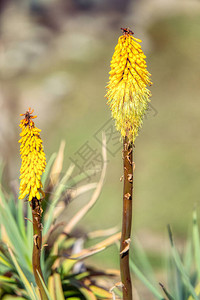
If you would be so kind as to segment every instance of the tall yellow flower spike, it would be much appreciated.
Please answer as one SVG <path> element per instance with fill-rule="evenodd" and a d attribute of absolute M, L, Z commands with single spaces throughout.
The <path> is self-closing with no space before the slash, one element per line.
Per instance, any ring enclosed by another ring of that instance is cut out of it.
<path fill-rule="evenodd" d="M 20 151 L 22 162 L 20 172 L 21 176 L 20 177 L 21 181 L 20 182 L 20 194 L 19 199 L 24 199 L 27 194 L 29 196 L 28 200 L 31 201 L 35 196 L 39 201 L 41 198 L 41 194 L 44 195 L 42 189 L 41 176 L 45 169 L 46 164 L 46 160 L 45 155 L 43 149 L 42 141 L 40 137 L 40 132 L 41 130 L 37 128 L 32 120 L 38 116 L 32 116 L 33 110 L 29 109 L 25 114 L 20 114 L 20 116 L 24 116 L 24 119 L 22 119 L 19 126 L 21 127 L 22 131 L 20 134 L 21 138 L 19 141 L 20 144 L 21 142 Z"/>
<path fill-rule="evenodd" d="M 120 36 L 112 58 L 110 75 L 109 79 L 108 90 L 106 96 L 112 112 L 112 115 L 115 120 L 116 129 L 121 132 L 122 137 L 127 136 L 130 141 L 134 143 L 139 129 L 142 125 L 145 112 L 148 106 L 149 98 L 151 94 L 147 87 L 151 82 L 149 78 L 151 75 L 146 68 L 145 56 L 140 45 L 141 40 L 137 39 L 132 36 L 133 32 L 127 28 L 121 28 L 123 32 L 123 36 Z"/>

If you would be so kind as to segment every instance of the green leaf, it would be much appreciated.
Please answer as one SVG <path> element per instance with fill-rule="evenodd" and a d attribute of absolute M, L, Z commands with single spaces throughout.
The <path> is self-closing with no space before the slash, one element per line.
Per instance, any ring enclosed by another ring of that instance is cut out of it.
<path fill-rule="evenodd" d="M 33 246 L 33 230 L 32 215 L 32 211 L 30 206 L 28 202 L 26 203 L 27 207 L 27 221 L 26 226 L 27 230 L 26 228 L 27 234 L 28 246 L 32 254 Z"/>
<path fill-rule="evenodd" d="M 99 300 L 99 298 L 102 299 L 100 298 L 105 299 L 113 299 L 112 293 L 109 292 L 104 289 L 94 285 L 90 285 L 89 287 L 90 289 Z"/>
<path fill-rule="evenodd" d="M 79 299 L 84 299 L 83 295 L 82 295 L 77 291 L 79 290 L 66 290 L 68 291 L 64 291 L 65 300 L 66 299 L 77 299 L 81 300 Z"/>
<path fill-rule="evenodd" d="M 168 226 L 168 230 L 171 246 L 173 258 L 177 268 L 179 271 L 182 277 L 184 283 L 189 293 L 191 293 L 191 294 L 195 300 L 199 300 L 191 283 L 189 277 L 186 272 L 182 263 L 180 257 L 176 248 L 175 247 L 173 240 L 172 232 L 170 226 Z"/>
<path fill-rule="evenodd" d="M 135 273 L 135 274 L 144 284 L 152 293 L 157 299 L 161 300 L 165 300 L 158 290 L 152 285 L 149 281 L 142 273 L 135 264 L 131 258 L 130 260 L 130 268 L 133 273 Z"/>
<path fill-rule="evenodd" d="M 197 295 L 200 295 L 200 284 L 199 282 L 195 288 L 195 291 Z M 189 296 L 188 300 L 194 300 L 192 296 Z"/>
<path fill-rule="evenodd" d="M 48 278 L 50 274 L 48 273 L 51 273 L 51 268 L 54 263 L 58 257 L 57 255 L 49 255 L 44 262 L 44 270 L 43 274 L 46 275 L 43 277 L 47 278 L 46 277 Z"/>
<path fill-rule="evenodd" d="M 168 298 L 170 300 L 175 300 L 173 296 L 171 296 L 171 295 L 161 283 L 160 284 L 160 285 L 164 292 Z"/>
<path fill-rule="evenodd" d="M 145 270 L 145 274 L 149 281 L 155 284 L 157 284 L 157 282 L 154 277 L 153 274 L 154 274 L 153 269 L 150 263 L 150 260 L 148 259 L 143 247 L 141 245 L 137 238 L 135 241 L 135 249 L 132 249 L 134 250 L 129 252 L 132 253 L 136 253 L 137 259 L 137 265 L 141 266 L 142 270 Z"/>
<path fill-rule="evenodd" d="M 67 275 L 71 269 L 77 261 L 85 259 L 95 254 L 104 250 L 108 247 L 110 246 L 120 239 L 121 233 L 116 233 L 108 238 L 88 248 L 81 250 L 80 252 L 70 256 L 65 260 L 63 260 L 62 265 L 62 271 L 64 275 Z"/>
<path fill-rule="evenodd" d="M 54 280 L 54 284 L 56 299 L 59 300 L 57 299 L 61 300 L 65 300 L 65 298 L 63 292 L 61 280 L 60 275 L 61 274 L 55 273 L 53 275 Z"/>
<path fill-rule="evenodd" d="M 15 279 L 5 276 L 1 276 L 0 274 L 0 282 L 3 283 L 5 282 L 10 283 L 14 283 L 15 284 L 16 283 Z"/>
<path fill-rule="evenodd" d="M 48 282 L 48 289 L 50 296 L 52 300 L 56 300 L 55 295 L 54 280 L 54 278 L 52 274 L 50 277 L 49 275 Z"/>
<path fill-rule="evenodd" d="M 2 177 L 4 165 L 3 161 L 0 157 L 0 182 L 2 182 Z"/>
<path fill-rule="evenodd" d="M 59 201 L 62 194 L 69 186 L 66 186 L 66 183 L 70 177 L 73 171 L 74 167 L 75 166 L 70 166 L 67 171 L 66 173 L 58 185 L 58 186 L 56 190 L 53 198 L 51 202 L 50 204 L 49 202 L 49 209 L 47 217 L 45 221 L 43 231 L 44 235 L 47 234 L 48 231 L 53 221 L 53 212 L 54 214 L 55 207 Z"/>
<path fill-rule="evenodd" d="M 199 232 L 197 220 L 197 214 L 195 209 L 193 212 L 193 237 L 194 249 L 195 261 L 197 270 L 198 280 L 200 280 L 200 245 Z"/>
<path fill-rule="evenodd" d="M 40 294 L 39 289 L 37 288 L 35 289 L 32 282 L 31 283 L 32 290 L 34 294 L 36 299 L 41 300 L 42 300 Z"/>
<path fill-rule="evenodd" d="M 67 297 L 68 300 L 84 300 L 85 298 L 84 299 L 79 297 Z"/>
<path fill-rule="evenodd" d="M 193 257 L 192 244 L 190 240 L 188 240 L 186 245 L 186 249 L 184 255 L 183 260 L 186 272 L 188 273 L 190 272 L 193 260 Z"/>
<path fill-rule="evenodd" d="M 5 266 L 10 267 L 8 268 L 12 268 L 11 264 L 10 264 L 2 254 L 0 254 L 0 263 L 1 263 Z"/>
<path fill-rule="evenodd" d="M 6 295 L 1 299 L 4 300 L 26 300 L 26 298 L 20 297 L 10 295 Z"/>
<path fill-rule="evenodd" d="M 6 230 L 7 235 L 12 246 L 19 259 L 21 265 L 25 267 L 26 269 L 27 265 L 30 267 L 31 263 L 31 258 L 30 253 L 28 247 L 24 247 L 24 241 L 22 237 L 16 222 L 12 214 L 5 198 L 1 190 L 0 191 L 0 196 L 1 200 L 0 209 L 0 220 L 1 224 L 3 224 Z"/>
<path fill-rule="evenodd" d="M 23 201 L 21 200 L 19 200 L 17 206 L 17 216 L 18 226 L 21 233 L 25 242 L 27 243 L 26 231 L 25 226 L 24 216 L 23 209 Z"/>
<path fill-rule="evenodd" d="M 43 186 L 45 186 L 50 172 L 52 166 L 54 162 L 57 155 L 56 153 L 53 153 L 48 161 L 46 166 L 45 171 L 42 175 L 42 179 L 41 179 Z"/>
<path fill-rule="evenodd" d="M 12 252 L 10 248 L 8 248 L 8 250 L 10 254 L 12 260 L 19 275 L 25 287 L 25 290 L 26 288 L 28 294 L 32 300 L 37 300 L 37 298 L 35 296 L 31 286 L 24 274 L 17 261 Z"/>
<path fill-rule="evenodd" d="M 96 296 L 93 293 L 90 289 L 85 287 L 77 281 L 73 281 L 73 285 L 82 293 L 87 300 L 97 300 Z"/>
<path fill-rule="evenodd" d="M 84 295 L 87 300 L 97 300 L 96 296 L 88 289 L 83 287 L 81 287 L 79 288 L 82 294 Z"/>
<path fill-rule="evenodd" d="M 39 277 L 43 287 L 47 296 L 49 300 L 52 300 L 49 292 L 41 276 L 39 272 L 37 270 L 37 273 Z M 61 287 L 62 289 L 62 286 Z"/>
<path fill-rule="evenodd" d="M 66 298 L 66 299 L 71 300 L 85 300 L 85 297 L 81 297 L 80 295 L 80 297 L 72 296 L 73 297 L 68 296 L 65 292 L 64 294 Z"/>
<path fill-rule="evenodd" d="M 63 231 L 66 233 L 70 233 L 73 229 L 84 216 L 90 211 L 97 201 L 101 193 L 106 173 L 107 166 L 107 162 L 106 143 L 106 138 L 105 134 L 103 134 L 102 143 L 102 149 L 103 165 L 100 178 L 95 190 L 94 191 L 88 203 L 78 211 L 68 223 L 65 227 Z"/>

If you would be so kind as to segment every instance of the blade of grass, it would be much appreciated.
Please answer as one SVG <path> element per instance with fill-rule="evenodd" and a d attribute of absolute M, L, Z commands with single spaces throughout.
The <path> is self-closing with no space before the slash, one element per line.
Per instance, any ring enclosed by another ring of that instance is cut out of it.
<path fill-rule="evenodd" d="M 1 284 L 5 282 L 8 283 L 14 283 L 15 284 L 16 283 L 15 279 L 11 278 L 6 276 L 0 275 L 0 280 Z"/>
<path fill-rule="evenodd" d="M 0 161 L 0 182 L 2 182 L 2 177 L 4 166 L 3 160 L 1 158 Z"/>
<path fill-rule="evenodd" d="M 154 285 L 158 283 L 153 275 L 154 275 L 153 269 L 150 263 L 150 260 L 148 259 L 143 247 L 141 245 L 138 239 L 135 239 L 135 247 L 134 251 L 131 251 L 131 253 L 136 253 L 137 261 L 138 262 L 137 264 L 142 267 L 143 270 L 145 270 L 146 277 L 148 277 L 150 282 L 154 283 Z"/>
<path fill-rule="evenodd" d="M 47 296 L 49 300 L 52 300 L 48 290 L 44 282 L 44 281 L 41 276 L 39 272 L 38 273 L 38 269 L 37 272 L 43 287 Z M 58 299 L 60 299 L 59 297 Z M 62 286 L 61 287 L 62 289 Z"/>
<path fill-rule="evenodd" d="M 23 201 L 19 200 L 17 204 L 17 219 L 20 231 L 23 237 L 25 242 L 27 243 L 27 240 L 25 226 L 24 216 L 23 207 Z"/>
<path fill-rule="evenodd" d="M 52 300 L 56 300 L 55 290 L 54 279 L 53 275 L 51 275 L 50 277 L 49 275 L 48 282 L 48 287 L 49 293 L 52 299 Z"/>
<path fill-rule="evenodd" d="M 106 144 L 106 138 L 105 133 L 102 138 L 102 150 L 103 162 L 104 162 L 101 174 L 100 179 L 97 185 L 97 187 L 92 196 L 90 201 L 76 214 L 66 226 L 63 231 L 65 233 L 70 233 L 71 231 L 76 225 L 86 214 L 94 205 L 96 202 L 101 192 L 106 172 L 107 164 Z"/>
<path fill-rule="evenodd" d="M 197 271 L 198 281 L 200 280 L 200 245 L 199 232 L 197 220 L 197 214 L 195 209 L 193 212 L 193 236 L 194 250 L 194 254 L 196 267 Z"/>
<path fill-rule="evenodd" d="M 141 280 L 144 284 L 152 293 L 157 299 L 161 300 L 165 300 L 163 296 L 161 294 L 150 282 L 143 274 L 139 269 L 134 263 L 132 259 L 130 259 L 130 268 L 133 273 Z"/>
<path fill-rule="evenodd" d="M 112 299 L 113 297 L 112 298 L 112 293 L 109 292 L 104 289 L 94 285 L 90 285 L 89 289 L 90 287 L 90 289 L 94 294 L 97 298 L 97 299 L 101 298 L 99 299 Z"/>
<path fill-rule="evenodd" d="M 16 222 L 9 209 L 4 198 L 3 199 L 2 194 L 0 195 L 2 202 L 0 206 L 0 218 L 1 222 L 4 226 L 6 229 L 6 233 L 9 240 L 10 245 L 12 245 L 19 259 L 21 265 L 25 267 L 29 266 L 30 267 L 31 262 L 29 259 L 30 255 L 28 247 L 24 247 L 24 241 L 18 229 Z"/>
<path fill-rule="evenodd" d="M 61 141 L 60 147 L 57 155 L 53 165 L 51 169 L 50 178 L 50 183 L 53 187 L 54 186 L 58 183 L 59 177 L 61 173 L 63 165 L 64 153 L 65 145 L 65 141 Z"/>
<path fill-rule="evenodd" d="M 48 215 L 45 215 L 45 219 L 43 232 L 44 236 L 48 231 L 52 223 L 53 219 L 53 215 L 55 207 L 57 204 L 59 200 L 61 195 L 66 189 L 66 183 L 70 177 L 74 169 L 74 165 L 71 165 L 68 169 L 65 175 L 62 179 L 55 192 L 55 194 L 53 200 L 49 205 L 49 208 Z"/>
<path fill-rule="evenodd" d="M 93 294 L 93 292 L 88 289 L 84 287 L 79 287 L 80 290 L 83 295 L 85 296 L 86 300 L 97 300 L 96 296 Z"/>
<path fill-rule="evenodd" d="M 173 296 L 171 296 L 171 295 L 166 289 L 163 285 L 163 284 L 160 283 L 160 285 L 163 290 L 165 294 L 168 298 L 170 300 L 175 300 Z"/>
<path fill-rule="evenodd" d="M 171 246 L 172 253 L 176 266 L 179 271 L 181 275 L 185 285 L 188 290 L 189 294 L 190 292 L 192 296 L 193 296 L 195 300 L 199 300 L 192 285 L 188 276 L 185 271 L 184 267 L 181 261 L 180 257 L 176 248 L 175 247 L 173 240 L 172 232 L 170 226 L 168 226 L 168 230 Z"/>
<path fill-rule="evenodd" d="M 40 296 L 39 290 L 38 287 L 34 287 L 32 281 L 31 283 L 31 287 L 35 296 L 37 300 L 42 300 Z"/>
<path fill-rule="evenodd" d="M 37 300 L 37 298 L 35 296 L 31 286 L 24 274 L 17 261 L 14 255 L 13 254 L 12 250 L 9 247 L 8 250 L 9 252 L 14 265 L 15 265 L 15 267 L 21 279 L 28 294 L 32 300 Z"/>
<path fill-rule="evenodd" d="M 181 280 L 177 280 L 177 276 L 181 273 L 177 273 L 177 268 L 175 264 L 174 265 L 174 260 L 172 256 L 168 254 L 168 255 L 166 258 L 166 266 L 168 282 L 169 290 L 172 291 L 176 300 L 182 300 L 182 293 L 180 289 L 182 288 L 179 285 L 179 281 Z M 180 275 L 179 276 L 180 278 Z"/>
<path fill-rule="evenodd" d="M 200 295 L 200 284 L 199 282 L 195 289 L 196 294 L 199 295 Z M 195 299 L 191 296 L 187 299 L 189 300 L 193 300 Z"/>
<path fill-rule="evenodd" d="M 91 183 L 80 187 L 73 191 L 68 194 L 72 201 L 73 198 L 73 200 L 80 196 L 81 195 L 88 192 L 89 191 L 95 189 L 97 185 L 96 183 Z M 53 218 L 56 219 L 62 214 L 64 215 L 65 214 L 65 210 L 68 210 L 68 207 L 63 201 L 58 204 L 60 204 L 59 207 L 56 207 L 53 214 Z"/>
<path fill-rule="evenodd" d="M 59 237 L 54 244 L 54 254 L 57 254 L 57 250 L 59 249 L 59 245 L 66 239 L 66 234 L 68 234 L 84 216 L 94 205 L 96 202 L 100 194 L 104 180 L 106 172 L 107 163 L 106 146 L 106 138 L 105 133 L 102 138 L 102 154 L 104 163 L 103 166 L 100 179 L 97 185 L 97 187 L 92 196 L 90 201 L 82 208 L 78 211 L 68 224 L 67 224 L 63 230 L 63 234 L 59 236 Z"/>
<path fill-rule="evenodd" d="M 184 257 L 184 264 L 186 272 L 189 273 L 191 270 L 192 262 L 193 258 L 192 245 L 191 241 L 188 241 L 186 245 L 186 249 Z"/>
<path fill-rule="evenodd" d="M 62 300 L 66 300 L 65 299 L 63 292 L 61 280 L 60 275 L 58 273 L 54 273 L 53 276 L 54 280 L 54 284 L 55 290 L 56 299 Z"/>
<path fill-rule="evenodd" d="M 44 187 L 46 184 L 47 179 L 49 175 L 51 168 L 56 158 L 57 154 L 55 153 L 53 153 L 48 161 L 47 165 L 46 166 L 45 171 L 42 175 L 42 179 L 41 180 Z"/>
<path fill-rule="evenodd" d="M 102 229 L 91 232 L 90 231 L 87 235 L 89 239 L 93 239 L 96 238 L 109 236 L 114 234 L 118 232 L 116 231 L 120 231 L 119 230 L 118 226 L 114 226 L 116 227 L 108 228 L 110 229 L 100 230 Z"/>
<path fill-rule="evenodd" d="M 11 264 L 10 264 L 2 254 L 0 254 L 0 263 L 7 267 L 12 268 Z"/>
<path fill-rule="evenodd" d="M 16 300 L 16 296 L 6 295 L 5 295 L 3 299 L 6 300 Z M 17 300 L 25 300 L 25 298 L 21 297 L 17 297 Z"/>
<path fill-rule="evenodd" d="M 26 252 L 23 246 L 23 240 L 21 237 L 20 233 L 19 233 L 17 224 L 10 210 L 6 200 L 1 190 L 0 191 L 0 195 L 1 201 L 0 208 L 1 224 L 3 224 L 6 229 L 6 231 L 10 241 L 14 246 L 15 248 L 15 242 L 17 245 L 16 249 L 17 247 L 22 253 L 26 253 Z"/>
<path fill-rule="evenodd" d="M 82 293 L 86 300 L 97 300 L 96 296 L 87 288 L 81 284 L 77 281 L 73 280 L 72 284 Z"/>
<path fill-rule="evenodd" d="M 68 274 L 69 271 L 77 261 L 78 260 L 82 260 L 91 256 L 98 252 L 102 251 L 103 250 L 107 247 L 113 244 L 114 242 L 119 241 L 120 237 L 121 237 L 121 233 L 117 233 L 97 244 L 93 246 L 88 248 L 89 249 L 84 249 L 80 252 L 71 256 L 67 259 L 63 261 L 62 266 L 63 270 L 63 274 Z"/>
<path fill-rule="evenodd" d="M 32 212 L 30 207 L 31 206 L 27 204 L 29 203 L 26 203 L 27 215 L 27 221 L 26 225 L 27 231 L 27 236 L 28 246 L 30 250 L 31 248 L 30 253 L 30 255 L 32 255 L 33 245 L 33 232 L 32 217 Z"/>

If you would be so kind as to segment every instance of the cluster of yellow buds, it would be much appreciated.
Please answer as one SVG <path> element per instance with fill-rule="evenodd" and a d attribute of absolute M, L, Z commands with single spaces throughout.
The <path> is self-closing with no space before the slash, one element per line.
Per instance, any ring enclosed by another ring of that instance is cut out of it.
<path fill-rule="evenodd" d="M 151 85 L 150 74 L 146 68 L 145 56 L 140 45 L 141 40 L 137 39 L 132 36 L 133 32 L 127 28 L 123 29 L 123 36 L 120 36 L 112 58 L 110 76 L 109 78 L 108 91 L 106 95 L 110 106 L 117 130 L 121 132 L 122 137 L 127 136 L 130 141 L 134 143 L 140 127 L 142 126 L 143 118 L 148 107 L 149 98 L 151 95 L 146 86 Z"/>
<path fill-rule="evenodd" d="M 42 190 L 41 176 L 45 169 L 46 164 L 46 160 L 45 155 L 43 149 L 42 141 L 40 137 L 40 132 L 41 130 L 36 127 L 32 119 L 36 118 L 36 116 L 32 116 L 33 110 L 31 112 L 30 108 L 25 114 L 20 115 L 25 117 L 22 119 L 19 126 L 21 127 L 22 131 L 20 134 L 21 138 L 19 141 L 20 144 L 21 142 L 20 151 L 22 162 L 20 172 L 20 194 L 19 199 L 24 199 L 27 194 L 29 196 L 28 199 L 30 202 L 35 196 L 39 201 L 41 198 L 41 194 L 44 194 Z"/>

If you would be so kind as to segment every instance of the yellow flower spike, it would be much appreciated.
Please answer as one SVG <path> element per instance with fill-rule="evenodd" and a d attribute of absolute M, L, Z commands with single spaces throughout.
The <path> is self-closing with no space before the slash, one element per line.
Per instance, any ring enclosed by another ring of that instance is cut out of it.
<path fill-rule="evenodd" d="M 122 137 L 128 136 L 129 141 L 134 143 L 139 129 L 142 125 L 144 116 L 148 106 L 149 98 L 151 94 L 147 87 L 152 84 L 149 78 L 151 75 L 146 68 L 145 56 L 141 49 L 140 40 L 132 36 L 133 32 L 127 28 L 121 28 L 123 32 L 123 36 L 120 36 L 111 61 L 111 68 L 108 86 L 107 85 L 108 90 L 106 95 L 112 114 L 112 116 L 115 120 L 116 129 L 121 132 Z"/>
<path fill-rule="evenodd" d="M 19 199 L 24 199 L 27 195 L 30 202 L 35 196 L 39 200 L 41 199 L 41 195 L 44 196 L 42 189 L 41 176 L 44 171 L 45 171 L 46 161 L 45 155 L 43 149 L 42 141 L 40 137 L 40 132 L 41 130 L 36 127 L 32 119 L 36 118 L 36 116 L 32 116 L 33 110 L 29 109 L 25 114 L 20 114 L 20 116 L 24 116 L 19 125 L 22 130 L 20 134 L 20 138 L 19 143 L 21 144 L 20 148 L 20 152 L 22 161 L 20 172 L 20 194 Z"/>

